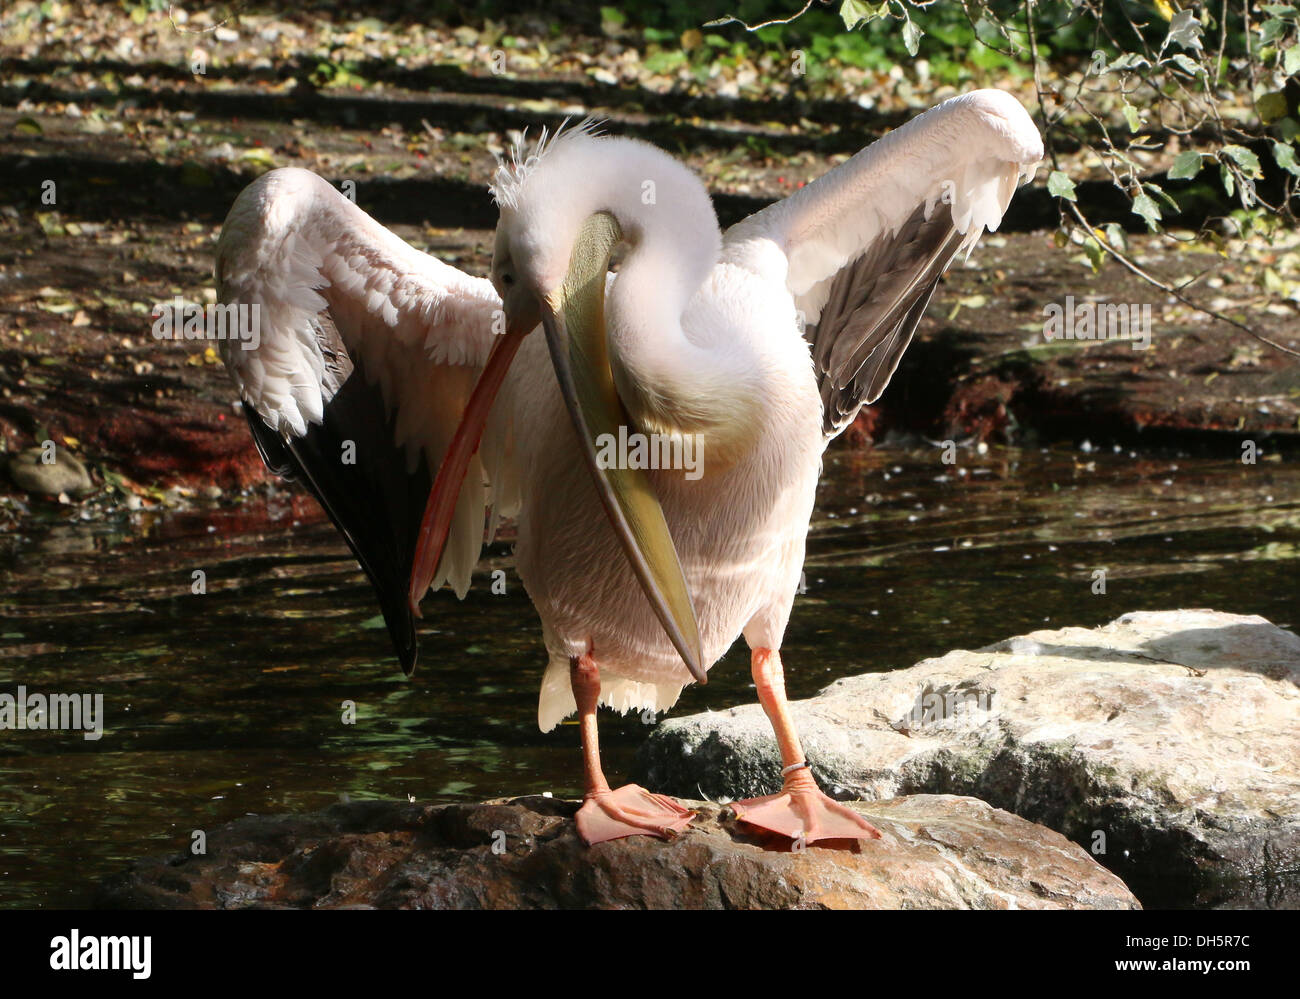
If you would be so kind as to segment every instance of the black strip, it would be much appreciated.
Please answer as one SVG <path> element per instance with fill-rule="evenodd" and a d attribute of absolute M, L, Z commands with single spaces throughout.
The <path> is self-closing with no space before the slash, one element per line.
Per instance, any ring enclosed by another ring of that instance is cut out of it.
<path fill-rule="evenodd" d="M 333 370 L 343 376 L 343 382 L 325 408 L 323 423 L 310 425 L 306 436 L 286 439 L 274 432 L 246 402 L 243 407 L 259 452 L 268 468 L 282 478 L 299 480 L 317 500 L 343 536 L 374 587 L 391 638 L 404 673 L 411 674 L 418 660 L 418 638 L 407 594 L 419 528 L 432 483 L 432 473 L 422 453 L 415 471 L 408 474 L 406 450 L 395 445 L 395 414 L 387 413 L 379 383 L 368 384 L 359 363 L 349 357 L 328 316 L 323 316 L 318 332 Z M 355 464 L 343 463 L 345 441 L 354 442 Z"/>

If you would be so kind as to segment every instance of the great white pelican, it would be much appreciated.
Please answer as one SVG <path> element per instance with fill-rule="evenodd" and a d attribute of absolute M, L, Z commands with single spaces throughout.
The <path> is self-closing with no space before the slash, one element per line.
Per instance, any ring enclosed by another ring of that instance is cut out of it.
<path fill-rule="evenodd" d="M 546 654 L 537 719 L 543 731 L 578 713 L 587 788 L 577 827 L 587 843 L 637 834 L 671 836 L 687 827 L 692 814 L 671 799 L 631 785 L 611 790 L 599 762 L 596 708 L 664 712 L 743 634 L 760 701 L 773 725 L 783 764 L 781 793 L 732 805 L 740 821 L 802 841 L 879 836 L 866 820 L 818 789 L 787 708 L 780 649 L 800 575 L 824 449 L 886 387 L 946 267 L 1000 221 L 1014 191 L 1044 155 L 1039 135 L 1019 101 L 999 90 L 981 90 L 946 100 L 781 201 L 721 232 L 706 187 L 688 167 L 645 141 L 601 135 L 588 123 L 558 132 L 500 162 L 492 187 L 500 212 L 490 280 L 471 277 L 402 241 L 311 171 L 279 168 L 241 192 L 221 231 L 215 273 L 221 302 L 261 306 L 256 350 L 230 340 L 223 349 L 260 453 L 273 472 L 300 480 L 328 512 L 372 582 L 403 669 L 417 662 L 417 602 L 444 583 L 463 598 L 485 538 L 504 516 L 517 520 L 516 570 L 541 618 Z"/>

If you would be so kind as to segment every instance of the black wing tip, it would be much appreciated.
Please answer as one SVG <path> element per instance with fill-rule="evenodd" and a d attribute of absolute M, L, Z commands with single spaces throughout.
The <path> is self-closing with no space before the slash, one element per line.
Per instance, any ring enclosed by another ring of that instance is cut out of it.
<path fill-rule="evenodd" d="M 411 676 L 419 660 L 419 642 L 414 613 L 404 594 L 381 585 L 372 579 L 373 584 L 381 599 L 381 609 L 394 650 L 404 675 Z"/>
<path fill-rule="evenodd" d="M 391 415 L 385 412 L 380 387 L 368 383 L 338 342 L 332 349 L 347 375 L 326 407 L 323 423 L 310 425 L 304 436 L 281 437 L 245 400 L 243 408 L 258 451 L 269 470 L 281 478 L 298 481 L 315 497 L 349 546 L 374 589 L 397 658 L 405 675 L 412 675 L 419 658 L 419 643 L 415 625 L 416 613 L 409 600 L 409 581 L 415 542 L 431 482 L 431 472 L 422 460 L 415 472 L 406 472 L 403 450 L 395 442 Z M 345 466 L 337 460 L 340 440 L 357 439 L 358 464 Z"/>
<path fill-rule="evenodd" d="M 245 400 L 241 400 L 242 410 L 249 425 L 255 446 L 264 465 L 271 473 L 284 480 L 292 482 L 296 480 L 296 463 L 281 438 L 267 424 L 254 407 Z"/>
<path fill-rule="evenodd" d="M 418 663 L 419 657 L 419 643 L 412 627 L 408 640 L 399 640 L 397 635 L 393 634 L 394 646 L 403 674 L 408 677 L 413 674 Z"/>

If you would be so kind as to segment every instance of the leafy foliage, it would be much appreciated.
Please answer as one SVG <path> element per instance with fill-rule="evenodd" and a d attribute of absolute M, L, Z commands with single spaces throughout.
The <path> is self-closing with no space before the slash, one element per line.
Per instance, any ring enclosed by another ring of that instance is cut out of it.
<path fill-rule="evenodd" d="M 860 37 L 876 39 L 892 59 L 930 54 L 936 41 L 965 66 L 1019 68 L 1032 74 L 1050 167 L 1047 188 L 1060 204 L 1062 245 L 1080 245 L 1094 270 L 1111 257 L 1180 300 L 1258 337 L 1243 323 L 1196 305 L 1178 288 L 1158 282 L 1127 255 L 1120 225 L 1092 226 L 1078 203 L 1077 183 L 1108 179 L 1126 200 L 1134 223 L 1178 241 L 1190 238 L 1165 229 L 1167 220 L 1180 214 L 1183 202 L 1203 198 L 1207 175 L 1237 207 L 1208 220 L 1195 237 L 1226 253 L 1225 235 L 1272 239 L 1282 225 L 1295 226 L 1295 198 L 1300 189 L 1300 78 L 1300 3 L 1253 4 L 1247 0 L 1136 3 L 1129 0 L 1030 0 L 1022 5 L 993 0 L 883 0 L 838 0 L 842 25 Z M 941 76 L 955 69 L 936 53 L 931 71 Z M 790 30 L 806 21 L 804 11 L 789 22 L 762 31 Z M 1069 174 L 1065 154 L 1069 153 L 1077 175 Z"/>
<path fill-rule="evenodd" d="M 1144 3 L 1109 0 L 1043 0 L 1024 4 L 993 0 L 884 0 L 838 0 L 841 23 L 866 49 L 826 30 L 827 11 L 811 8 L 788 22 L 762 29 L 758 34 L 797 42 L 796 33 L 808 32 L 813 59 L 881 65 L 921 56 L 936 79 L 957 82 L 974 67 L 1032 73 L 1040 101 L 1040 117 L 1052 162 L 1049 191 L 1074 203 L 1076 182 L 1105 176 L 1126 196 L 1134 214 L 1150 229 L 1179 212 L 1179 195 L 1163 189 L 1152 161 L 1172 157 L 1164 177 L 1170 181 L 1192 181 L 1211 169 L 1223 193 L 1241 206 L 1205 237 L 1212 240 L 1226 221 L 1238 228 L 1268 229 L 1268 218 L 1294 222 L 1294 201 L 1300 182 L 1296 144 L 1300 130 L 1300 8 L 1295 4 L 1252 4 L 1243 0 L 1175 5 L 1167 0 Z M 1085 174 L 1069 178 L 1058 154 L 1081 149 Z M 1083 225 L 1076 211 L 1062 210 L 1067 225 Z M 1240 94 L 1249 94 L 1250 115 L 1240 114 Z M 759 7 L 769 13 L 770 3 L 741 5 L 741 14 Z"/>

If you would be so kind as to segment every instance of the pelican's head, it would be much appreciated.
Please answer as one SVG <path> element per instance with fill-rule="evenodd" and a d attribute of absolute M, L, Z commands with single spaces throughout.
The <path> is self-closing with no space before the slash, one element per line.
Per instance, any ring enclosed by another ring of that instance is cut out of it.
<path fill-rule="evenodd" d="M 587 121 L 575 128 L 562 127 L 551 136 L 544 130 L 539 141 L 529 151 L 522 136 L 512 147 L 509 158 L 500 158 L 491 189 L 500 211 L 492 262 L 491 279 L 503 302 L 508 328 L 523 329 L 531 320 L 531 329 L 541 322 L 543 305 L 557 298 L 569 268 L 569 258 L 583 220 L 593 212 L 589 198 L 574 197 L 590 178 L 582 173 L 582 161 L 598 162 L 600 138 L 595 133 L 594 122 Z"/>
<path fill-rule="evenodd" d="M 706 679 L 697 622 L 687 584 L 659 501 L 647 474 L 639 468 L 604 467 L 597 459 L 597 441 L 616 438 L 629 420 L 617 393 L 608 354 L 604 294 L 611 255 L 626 234 L 618 218 L 637 219 L 631 192 L 644 190 L 637 173 L 627 171 L 629 153 L 657 164 L 672 163 L 671 177 L 692 174 L 661 151 L 642 143 L 596 137 L 589 122 L 540 142 L 528 156 L 517 145 L 510 164 L 501 163 L 492 189 L 501 210 L 492 263 L 492 282 L 502 300 L 506 328 L 479 380 L 488 397 L 480 406 L 472 400 L 455 439 L 477 443 L 491 400 L 522 338 L 542 326 L 555 374 L 606 514 L 651 605 L 693 676 L 702 684 Z M 437 560 L 421 557 L 422 572 L 413 579 L 412 595 L 415 600 Z M 633 223 L 627 237 L 634 242 L 643 238 L 643 226 Z M 454 505 L 449 494 L 438 516 L 449 518 Z M 437 483 L 429 507 L 442 495 Z"/>
<path fill-rule="evenodd" d="M 517 237 L 516 213 L 503 211 L 496 233 L 491 272 L 491 281 L 501 298 L 508 329 L 526 333 L 536 328 L 542 322 L 541 306 L 545 297 L 544 284 L 532 270 L 525 272 L 518 261 L 526 264 L 535 259 L 520 232 Z M 521 249 L 514 249 L 517 242 Z"/>
<path fill-rule="evenodd" d="M 718 258 L 722 240 L 707 187 L 688 167 L 663 150 L 639 139 L 601 135 L 595 122 L 589 119 L 574 127 L 562 127 L 552 135 L 546 134 L 529 150 L 521 139 L 499 163 L 490 189 L 500 209 L 492 272 L 493 282 L 505 301 L 507 318 L 513 316 L 512 304 L 523 322 L 533 303 L 553 302 L 572 271 L 586 263 L 574 259 L 575 251 L 586 249 L 603 254 L 605 247 L 583 243 L 593 215 L 608 214 L 617 222 L 617 242 L 626 243 L 630 253 L 653 257 L 656 265 L 656 296 L 685 303 Z"/>

